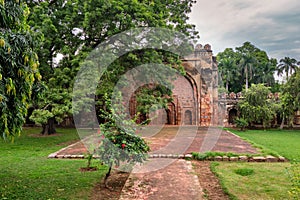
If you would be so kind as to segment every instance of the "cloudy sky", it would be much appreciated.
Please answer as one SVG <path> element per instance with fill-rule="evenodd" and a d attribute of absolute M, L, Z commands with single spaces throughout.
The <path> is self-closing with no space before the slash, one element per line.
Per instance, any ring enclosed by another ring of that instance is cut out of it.
<path fill-rule="evenodd" d="M 228 47 L 234 48 L 242 45 L 245 41 L 249 41 L 259 48 L 266 51 L 270 57 L 279 59 L 287 56 L 292 57 L 300 61 L 300 0 L 197 0 L 197 2 L 193 8 L 190 21 L 195 25 L 200 34 L 200 43 L 203 44 L 210 43 L 215 55 L 221 51 Z"/>

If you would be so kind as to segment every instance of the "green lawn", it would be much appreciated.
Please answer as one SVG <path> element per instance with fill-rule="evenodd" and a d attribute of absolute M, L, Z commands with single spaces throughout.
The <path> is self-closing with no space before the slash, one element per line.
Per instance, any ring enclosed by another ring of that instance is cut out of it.
<path fill-rule="evenodd" d="M 17 138 L 14 143 L 0 142 L 0 199 L 51 199 L 88 199 L 94 184 L 99 181 L 105 172 L 106 168 L 102 167 L 97 172 L 87 172 L 83 173 L 79 171 L 79 167 L 86 167 L 86 160 L 47 159 L 48 155 L 64 147 L 72 141 L 80 140 L 75 129 L 58 129 L 59 136 L 43 137 L 34 137 L 41 130 L 36 128 L 24 129 L 21 137 Z"/>
<path fill-rule="evenodd" d="M 287 170 L 290 166 L 290 163 L 250 163 L 228 162 L 220 162 L 217 166 L 213 167 L 215 172 L 217 173 L 223 185 L 230 194 L 240 200 L 274 200 L 289 199 L 289 195 L 288 192 L 291 188 L 291 183 L 288 174 Z M 237 171 L 242 169 L 253 170 L 253 174 L 247 176 L 243 176 L 237 173 Z"/>
<path fill-rule="evenodd" d="M 265 130 L 267 131 L 261 130 L 248 130 L 244 132 L 239 131 L 235 130 L 229 130 L 232 132 L 247 140 L 248 140 L 254 143 L 262 146 L 265 148 L 278 153 L 279 154 L 289 159 L 289 160 L 300 161 L 300 131 L 298 130 L 294 131 L 290 130 Z"/>
<path fill-rule="evenodd" d="M 289 195 L 292 185 L 289 173 L 291 170 L 291 163 L 257 163 L 225 162 L 219 162 L 215 167 L 212 163 L 212 170 L 218 175 L 223 186 L 232 196 L 232 198 L 243 199 L 267 200 L 270 199 L 293 199 Z M 274 152 L 287 158 L 294 161 L 300 161 L 300 131 L 278 130 L 270 130 L 266 131 L 262 130 L 249 130 L 245 132 L 241 132 L 236 130 L 230 130 L 241 137 L 257 145 L 262 147 L 264 152 Z M 238 173 L 236 173 L 242 171 L 243 172 L 253 171 L 253 174 L 249 174 L 248 176 L 244 176 Z"/>

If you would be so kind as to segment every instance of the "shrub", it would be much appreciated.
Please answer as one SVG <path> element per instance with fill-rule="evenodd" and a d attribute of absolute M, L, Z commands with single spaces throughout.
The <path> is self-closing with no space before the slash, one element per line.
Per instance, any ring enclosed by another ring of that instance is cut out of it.
<path fill-rule="evenodd" d="M 235 121 L 236 126 L 240 128 L 241 131 L 244 131 L 245 127 L 249 126 L 248 125 L 248 121 L 246 119 L 242 118 L 236 118 Z"/>

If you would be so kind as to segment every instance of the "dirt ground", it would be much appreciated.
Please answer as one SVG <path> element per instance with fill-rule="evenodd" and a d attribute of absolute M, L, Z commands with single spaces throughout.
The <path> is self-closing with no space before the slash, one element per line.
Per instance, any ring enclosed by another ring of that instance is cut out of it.
<path fill-rule="evenodd" d="M 193 169 L 195 173 L 198 177 L 199 182 L 202 189 L 203 199 L 214 200 L 228 200 L 229 198 L 223 191 L 220 185 L 218 178 L 211 172 L 210 167 L 210 163 L 201 161 L 192 161 Z M 113 189 L 111 190 L 103 187 L 103 184 L 99 183 L 93 188 L 91 200 L 118 200 L 122 193 L 129 193 L 133 191 L 128 191 L 128 188 L 124 187 L 125 183 L 129 176 L 129 173 L 125 173 L 116 171 L 114 171 L 112 175 L 109 179 L 108 184 Z M 169 180 L 167 179 L 161 179 L 159 185 L 169 185 Z M 140 194 L 140 199 L 150 199 L 145 196 L 145 194 Z M 149 193 L 151 192 L 149 188 L 147 189 L 144 184 L 144 188 L 148 191 L 143 192 Z M 173 196 L 173 197 L 169 199 L 177 200 L 182 198 L 180 197 L 177 198 Z M 172 191 L 161 190 L 161 192 L 169 193 Z M 151 185 L 151 181 L 149 181 L 148 185 Z M 186 183 L 180 183 L 183 185 Z M 179 192 L 181 191 L 176 191 Z"/>
<path fill-rule="evenodd" d="M 108 187 L 109 185 L 110 189 L 104 187 L 102 181 L 97 183 L 94 188 L 93 187 L 92 194 L 90 200 L 117 200 L 119 199 L 124 185 L 129 176 L 129 173 L 122 172 L 118 171 L 113 171 L 111 175 L 108 180 Z"/>
<path fill-rule="evenodd" d="M 197 175 L 204 194 L 204 197 L 209 200 L 229 200 L 229 196 L 225 194 L 222 189 L 220 183 L 218 179 L 210 169 L 210 163 L 206 161 L 194 161 L 192 162 L 194 170 Z"/>

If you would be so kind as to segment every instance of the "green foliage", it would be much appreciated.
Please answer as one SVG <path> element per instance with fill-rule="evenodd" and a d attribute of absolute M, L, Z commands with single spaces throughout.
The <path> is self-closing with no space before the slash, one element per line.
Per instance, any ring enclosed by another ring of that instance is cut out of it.
<path fill-rule="evenodd" d="M 97 152 L 100 156 L 100 160 L 104 163 L 111 167 L 113 164 L 119 166 L 121 162 L 126 162 L 130 164 L 133 164 L 137 162 L 143 162 L 147 157 L 147 152 L 150 150 L 149 147 L 143 139 L 137 135 L 137 129 L 136 125 L 133 120 L 128 120 L 124 119 L 124 109 L 121 100 L 120 96 L 116 97 L 118 98 L 117 103 L 112 105 L 110 100 L 106 97 L 106 111 L 103 110 L 103 117 L 105 117 L 106 121 L 105 123 L 100 125 L 101 131 L 100 137 L 103 137 L 102 142 Z"/>
<path fill-rule="evenodd" d="M 140 1 L 114 0 L 110 1 L 96 0 L 89 0 L 85 1 L 71 0 L 69 1 L 60 0 L 56 1 L 31 1 L 30 4 L 31 13 L 29 23 L 35 33 L 36 38 L 41 40 L 38 51 L 41 65 L 40 70 L 48 87 L 49 91 L 44 96 L 34 107 L 38 109 L 46 109 L 53 114 L 56 120 L 61 120 L 65 117 L 71 115 L 71 94 L 74 78 L 79 70 L 80 64 L 93 49 L 111 37 L 117 34 L 130 29 L 138 27 L 160 27 L 178 31 L 186 35 L 191 39 L 198 38 L 197 33 L 195 30 L 195 26 L 188 23 L 188 15 L 191 11 L 191 7 L 194 2 L 193 0 L 181 1 L 182 0 L 168 1 Z M 162 52 L 155 49 L 148 49 L 146 50 L 136 51 L 122 56 L 114 62 L 104 74 L 100 81 L 96 93 L 97 106 L 101 108 L 105 107 L 103 98 L 106 93 L 110 94 L 120 77 L 129 70 L 142 64 L 149 63 L 166 63 L 179 65 L 179 57 L 167 52 Z M 58 54 L 63 58 L 57 63 L 53 62 Z M 132 41 L 125 41 L 129 43 L 119 45 L 127 46 Z"/>
<path fill-rule="evenodd" d="M 294 115 L 296 111 L 300 109 L 300 88 L 299 90 L 300 84 L 300 71 L 298 70 L 294 73 L 283 87 L 282 92 L 281 99 L 281 110 L 280 108 L 281 114 L 283 119 L 287 119 L 288 120 L 288 124 L 289 126 L 293 126 Z"/>
<path fill-rule="evenodd" d="M 238 106 L 240 110 L 241 114 L 241 117 L 250 123 L 257 123 L 261 122 L 262 123 L 264 128 L 268 127 L 275 116 L 277 107 L 276 108 L 276 103 L 273 99 L 269 99 L 268 96 L 270 92 L 268 88 L 262 84 L 252 84 L 251 88 L 249 88 L 249 90 L 245 92 L 245 99 L 238 102 Z"/>
<path fill-rule="evenodd" d="M 30 121 L 31 120 L 35 122 L 40 125 L 47 124 L 49 118 L 51 118 L 55 116 L 48 110 L 36 109 L 36 111 L 35 109 L 30 117 Z"/>
<path fill-rule="evenodd" d="M 240 154 L 229 152 L 206 152 L 202 153 L 198 152 L 192 152 L 192 158 L 196 160 L 200 160 L 200 161 L 213 159 L 218 156 L 222 157 L 225 156 L 230 157 L 228 158 L 232 157 L 236 157 L 241 156 L 246 154 Z"/>
<path fill-rule="evenodd" d="M 29 14 L 29 11 L 25 3 L 17 1 L 3 1 L 0 4 L 0 31 L 0 107 L 0 126 L 1 138 L 13 140 L 14 136 L 19 135 L 27 113 L 27 108 L 31 97 L 33 84 L 41 79 L 41 76 L 38 71 L 38 64 L 39 66 L 38 58 L 33 49 L 35 45 L 31 35 L 30 29 L 26 22 Z"/>
<path fill-rule="evenodd" d="M 240 129 L 242 132 L 245 128 L 246 127 L 249 125 L 247 120 L 243 118 L 236 118 L 235 121 L 236 126 L 240 128 Z"/>
<path fill-rule="evenodd" d="M 240 169 L 235 169 L 234 172 L 239 175 L 244 176 L 249 176 L 253 174 L 254 174 L 254 170 L 249 168 L 238 168 Z"/>
<path fill-rule="evenodd" d="M 277 69 L 277 74 L 280 75 L 284 73 L 285 71 L 286 77 L 285 76 L 287 82 L 289 79 L 289 75 L 292 75 L 294 71 L 295 72 L 298 68 L 299 62 L 297 62 L 297 60 L 293 58 L 287 57 L 280 59 L 279 64 L 277 66 L 276 71 Z"/>
<path fill-rule="evenodd" d="M 232 48 L 228 48 L 221 52 L 217 55 L 218 67 L 219 72 L 222 80 L 223 81 L 222 85 L 230 92 L 234 92 L 236 93 L 242 91 L 243 87 L 243 83 L 249 86 L 252 84 L 257 84 L 262 83 L 268 86 L 273 86 L 275 83 L 274 76 L 273 76 L 276 69 L 277 59 L 269 58 L 266 52 L 256 47 L 249 42 L 245 42 L 241 47 L 236 47 L 234 51 Z"/>
<path fill-rule="evenodd" d="M 292 199 L 300 199 L 300 164 L 298 163 L 293 163 L 291 167 L 289 168 L 288 169 L 289 176 L 292 184 L 292 188 L 289 191 L 289 193 Z"/>

